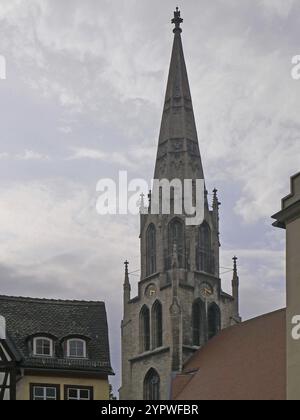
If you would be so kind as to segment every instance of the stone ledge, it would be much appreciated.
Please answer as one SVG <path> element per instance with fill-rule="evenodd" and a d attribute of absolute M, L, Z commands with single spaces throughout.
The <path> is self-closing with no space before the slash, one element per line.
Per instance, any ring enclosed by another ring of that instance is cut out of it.
<path fill-rule="evenodd" d="M 159 354 L 168 352 L 170 351 L 170 347 L 161 347 L 156 349 L 142 353 L 139 355 L 133 358 L 129 359 L 130 362 L 136 362 L 145 358 L 147 358 L 151 356 L 155 356 Z"/>

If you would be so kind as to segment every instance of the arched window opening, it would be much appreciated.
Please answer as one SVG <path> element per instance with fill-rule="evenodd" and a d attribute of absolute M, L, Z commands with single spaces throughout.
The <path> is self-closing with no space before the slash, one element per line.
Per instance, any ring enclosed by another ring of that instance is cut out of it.
<path fill-rule="evenodd" d="M 204 343 L 205 339 L 205 305 L 200 298 L 194 302 L 192 309 L 192 315 L 193 337 L 193 345 L 196 346 L 200 346 Z"/>
<path fill-rule="evenodd" d="M 197 251 L 196 253 L 197 257 L 197 270 L 212 274 L 214 274 L 214 260 L 212 248 L 211 235 L 211 230 L 208 224 L 205 221 L 199 228 L 198 236 Z"/>
<path fill-rule="evenodd" d="M 87 356 L 86 345 L 86 341 L 82 339 L 72 338 L 74 339 L 69 339 L 67 342 L 67 357 L 72 358 L 86 358 Z"/>
<path fill-rule="evenodd" d="M 209 306 L 208 311 L 208 338 L 210 339 L 217 335 L 219 332 L 221 328 L 221 313 L 219 308 L 217 304 L 214 303 Z"/>
<path fill-rule="evenodd" d="M 152 311 L 152 345 L 153 349 L 160 347 L 163 345 L 163 335 L 162 314 L 162 306 L 160 302 L 156 301 L 153 306 Z"/>
<path fill-rule="evenodd" d="M 47 337 L 35 337 L 33 341 L 33 352 L 34 356 L 38 356 L 53 357 L 54 349 L 53 340 Z"/>
<path fill-rule="evenodd" d="M 169 240 L 168 253 L 169 251 L 168 260 L 168 269 L 172 268 L 171 267 L 171 263 L 174 249 L 174 245 L 176 245 L 178 256 L 179 268 L 184 268 L 185 260 L 185 244 L 184 225 L 182 221 L 178 219 L 174 219 L 176 220 L 171 221 L 169 225 Z"/>
<path fill-rule="evenodd" d="M 144 381 L 144 400 L 149 401 L 161 400 L 160 399 L 160 378 L 156 370 L 152 369 L 150 369 L 146 375 Z"/>
<path fill-rule="evenodd" d="M 141 311 L 140 318 L 140 335 L 141 343 L 140 341 L 141 352 L 149 351 L 150 349 L 150 312 L 148 308 L 149 307 L 144 306 Z"/>
<path fill-rule="evenodd" d="M 150 275 L 155 273 L 156 271 L 156 231 L 155 227 L 152 223 L 148 228 L 147 230 L 146 239 L 147 245 L 146 243 L 147 272 L 147 276 L 151 276 Z"/>

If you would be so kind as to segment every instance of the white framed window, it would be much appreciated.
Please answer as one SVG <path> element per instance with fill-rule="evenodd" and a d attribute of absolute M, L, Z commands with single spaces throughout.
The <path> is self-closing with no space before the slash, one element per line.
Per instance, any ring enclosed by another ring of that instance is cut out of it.
<path fill-rule="evenodd" d="M 74 358 L 86 358 L 86 344 L 85 340 L 75 338 L 73 339 L 69 339 L 67 342 L 67 357 Z"/>
<path fill-rule="evenodd" d="M 54 341 L 49 338 L 43 337 L 35 337 L 33 341 L 33 355 L 38 356 L 53 357 L 53 342 Z"/>
<path fill-rule="evenodd" d="M 48 401 L 54 400 L 58 400 L 59 398 L 59 386 L 43 385 L 32 385 L 31 398 L 33 400 L 38 400 L 45 401 L 50 400 Z"/>
<path fill-rule="evenodd" d="M 91 387 L 85 387 L 79 388 L 81 387 L 76 387 L 66 386 L 65 391 L 65 399 L 68 400 L 87 401 L 93 400 L 93 388 Z"/>

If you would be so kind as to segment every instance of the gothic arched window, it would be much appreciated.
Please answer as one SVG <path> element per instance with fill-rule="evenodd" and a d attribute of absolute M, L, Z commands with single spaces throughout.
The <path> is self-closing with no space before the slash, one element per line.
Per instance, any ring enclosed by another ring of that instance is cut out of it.
<path fill-rule="evenodd" d="M 221 313 L 219 308 L 217 304 L 213 303 L 209 306 L 208 311 L 208 338 L 210 339 L 217 335 L 221 328 Z"/>
<path fill-rule="evenodd" d="M 206 322 L 205 306 L 204 302 L 200 299 L 198 299 L 193 303 L 192 312 L 192 316 L 193 338 L 193 345 L 198 346 L 202 345 L 205 341 L 205 326 Z"/>
<path fill-rule="evenodd" d="M 155 273 L 156 271 L 156 230 L 154 225 L 150 224 L 147 230 L 146 239 L 146 248 L 147 272 L 147 276 L 148 276 Z"/>
<path fill-rule="evenodd" d="M 140 316 L 140 346 L 141 352 L 149 351 L 150 349 L 150 312 L 148 307 L 144 306 L 141 311 Z"/>
<path fill-rule="evenodd" d="M 163 336 L 162 315 L 162 306 L 160 302 L 156 301 L 153 306 L 152 309 L 152 348 L 154 349 L 162 346 L 163 342 Z"/>
<path fill-rule="evenodd" d="M 197 258 L 197 270 L 206 272 L 212 274 L 214 273 L 214 262 L 212 249 L 211 236 L 211 230 L 208 224 L 205 221 L 200 227 L 198 233 L 197 254 L 196 252 Z"/>
<path fill-rule="evenodd" d="M 169 244 L 168 248 L 169 252 L 168 264 L 168 268 L 171 268 L 171 263 L 174 250 L 174 245 L 176 245 L 178 256 L 179 267 L 184 269 L 185 257 L 185 246 L 184 223 L 180 219 L 175 219 L 169 223 Z"/>
<path fill-rule="evenodd" d="M 151 401 L 160 400 L 160 378 L 156 370 L 155 370 L 151 368 L 146 375 L 144 381 L 144 400 Z"/>

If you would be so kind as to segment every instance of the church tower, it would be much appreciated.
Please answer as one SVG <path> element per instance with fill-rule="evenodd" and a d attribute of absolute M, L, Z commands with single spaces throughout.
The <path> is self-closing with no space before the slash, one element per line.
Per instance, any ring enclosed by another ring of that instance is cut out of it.
<path fill-rule="evenodd" d="M 217 195 L 217 190 L 213 190 L 211 207 L 209 203 L 208 192 L 204 190 L 204 222 L 199 226 L 189 226 L 186 222 L 186 214 L 175 214 L 171 207 L 171 214 L 153 214 L 147 211 L 141 211 L 140 245 L 141 253 L 141 278 L 138 284 L 138 295 L 132 299 L 128 266 L 125 262 L 124 297 L 123 301 L 124 309 L 122 324 L 122 384 L 119 397 L 124 400 L 168 400 L 170 395 L 170 386 L 172 375 L 181 371 L 184 364 L 194 353 L 222 329 L 240 322 L 239 311 L 239 282 L 236 256 L 234 262 L 232 287 L 233 291 L 232 296 L 222 291 L 219 266 L 219 201 Z M 193 188 L 197 185 L 195 181 L 204 177 L 191 96 L 181 38 L 181 25 L 183 21 L 177 8 L 174 14 L 174 41 L 159 139 L 154 179 L 159 180 L 193 180 Z M 149 197 L 149 210 L 151 209 L 151 191 Z M 170 201 L 175 200 L 171 193 Z"/>

